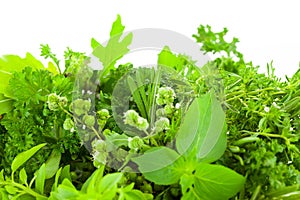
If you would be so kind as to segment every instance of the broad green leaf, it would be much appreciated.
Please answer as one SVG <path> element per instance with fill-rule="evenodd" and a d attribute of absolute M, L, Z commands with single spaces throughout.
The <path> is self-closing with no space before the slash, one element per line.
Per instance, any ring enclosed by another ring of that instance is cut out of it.
<path fill-rule="evenodd" d="M 99 182 L 102 180 L 104 171 L 103 172 L 103 168 L 99 168 L 99 169 L 95 171 L 92 175 L 86 182 L 87 183 L 83 185 L 82 190 L 82 191 L 85 190 L 87 194 L 88 193 L 92 193 L 96 191 L 97 191 L 97 185 L 99 185 Z"/>
<path fill-rule="evenodd" d="M 60 179 L 60 180 L 62 183 L 64 179 L 67 179 L 71 181 L 70 166 L 71 165 L 67 165 L 65 166 L 64 166 L 61 172 Z"/>
<path fill-rule="evenodd" d="M 108 195 L 106 194 L 111 193 L 116 189 L 117 189 L 117 185 L 118 183 L 121 179 L 123 175 L 122 173 L 114 173 L 112 174 L 108 174 L 102 178 L 100 182 L 97 186 L 97 191 L 104 195 Z M 113 197 L 116 195 L 114 194 L 112 197 Z"/>
<path fill-rule="evenodd" d="M 107 71 L 108 73 L 111 68 L 113 68 L 117 60 L 124 56 L 125 54 L 129 52 L 128 46 L 131 44 L 132 38 L 132 32 L 127 35 L 121 38 L 121 37 L 123 33 L 124 27 L 121 23 L 121 19 L 119 15 L 114 23 L 113 23 L 110 35 L 111 36 L 106 46 L 103 46 L 94 39 L 92 41 L 92 47 L 96 47 L 93 51 L 93 55 L 97 57 L 100 61 L 102 64 L 104 68 L 100 76 L 101 78 L 106 75 Z"/>
<path fill-rule="evenodd" d="M 179 155 L 173 150 L 169 148 L 165 147 L 154 147 L 147 151 L 142 155 L 138 157 L 132 158 L 133 161 L 139 165 L 139 169 L 142 173 L 146 172 L 150 172 L 165 168 L 166 167 L 173 164 L 179 157 Z"/>
<path fill-rule="evenodd" d="M 8 194 L 4 188 L 0 188 L 0 199 L 3 200 L 9 200 Z"/>
<path fill-rule="evenodd" d="M 61 153 L 58 151 L 54 149 L 51 153 L 51 154 L 45 164 L 46 164 L 46 179 L 52 178 L 55 174 L 59 168 L 59 166 L 61 158 Z"/>
<path fill-rule="evenodd" d="M 151 151 L 146 151 L 144 155 L 134 158 L 132 158 L 133 161 L 138 164 L 140 170 L 146 178 L 147 179 L 161 185 L 167 185 L 176 183 L 179 179 L 180 178 L 178 173 L 177 172 L 179 171 L 174 170 L 174 163 L 178 160 L 179 156 L 175 151 L 166 147 L 155 147 L 157 148 L 152 148 Z"/>
<path fill-rule="evenodd" d="M 28 150 L 17 155 L 13 161 L 11 165 L 12 172 L 14 172 L 28 160 L 38 151 L 47 144 L 45 143 L 38 145 Z"/>
<path fill-rule="evenodd" d="M 18 188 L 15 187 L 11 185 L 7 185 L 3 187 L 5 188 L 5 190 L 10 194 L 14 195 L 19 191 Z"/>
<path fill-rule="evenodd" d="M 23 167 L 20 171 L 19 176 L 20 181 L 22 184 L 26 184 L 27 186 L 27 174 L 24 168 Z"/>
<path fill-rule="evenodd" d="M 213 94 L 209 93 L 202 97 L 195 99 L 191 105 L 184 118 L 184 120 L 177 134 L 176 139 L 176 145 L 177 149 L 180 154 L 186 154 L 195 153 L 198 159 L 202 161 L 208 162 L 212 162 L 220 158 L 223 154 L 226 148 L 226 130 L 225 115 L 220 104 L 217 100 Z"/>
<path fill-rule="evenodd" d="M 51 192 L 50 198 L 48 199 L 55 200 L 63 200 L 61 199 L 68 200 L 73 200 L 78 199 L 75 197 L 78 197 L 79 193 L 75 187 L 70 180 L 66 179 L 64 179 L 64 181 L 58 186 L 57 191 Z"/>
<path fill-rule="evenodd" d="M 202 163 L 197 166 L 195 173 L 194 188 L 196 193 L 200 196 L 200 199 L 206 200 L 210 200 L 212 199 L 217 200 L 221 200 L 228 199 L 232 197 L 238 193 L 242 188 L 245 182 L 245 178 L 239 174 L 234 171 L 230 169 L 220 165 L 215 165 Z"/>
<path fill-rule="evenodd" d="M 180 57 L 173 54 L 168 46 L 165 46 L 161 52 L 159 53 L 158 58 L 158 64 L 163 66 L 167 66 L 178 69 L 178 71 L 182 69 L 183 63 L 184 65 L 185 60 Z"/>
<path fill-rule="evenodd" d="M 94 49 L 100 45 L 100 44 L 96 39 L 92 38 L 91 41 L 91 45 L 92 49 Z"/>
<path fill-rule="evenodd" d="M 45 163 L 44 163 L 37 172 L 36 175 L 35 184 L 35 188 L 40 194 L 44 194 L 44 188 L 46 177 L 46 167 Z"/>
<path fill-rule="evenodd" d="M 22 71 L 24 68 L 29 66 L 33 69 L 39 69 L 44 68 L 43 64 L 35 58 L 29 53 L 27 53 L 25 58 L 22 58 L 18 56 L 14 55 L 6 55 L 1 57 L 0 60 L 0 78 L 1 82 L 0 87 L 0 93 L 4 94 L 4 96 L 9 97 L 9 91 L 6 91 L 6 88 L 13 73 Z"/>
<path fill-rule="evenodd" d="M 13 101 L 14 100 L 6 97 L 2 94 L 0 94 L 0 115 L 6 113 L 7 113 L 13 109 L 13 104 L 12 106 Z"/>
<path fill-rule="evenodd" d="M 52 62 L 48 62 L 48 65 L 47 70 L 51 72 L 55 75 L 59 73 L 58 69 L 57 68 Z"/>
<path fill-rule="evenodd" d="M 90 188 L 93 186 L 93 188 L 96 181 L 100 181 L 103 175 L 104 171 L 104 167 L 101 167 L 98 169 L 86 180 L 81 189 L 81 192 L 88 193 L 88 190 L 92 190 Z M 92 186 L 90 186 L 91 184 Z"/>
<path fill-rule="evenodd" d="M 125 28 L 125 26 L 123 26 L 121 22 L 121 19 L 120 15 L 117 15 L 117 19 L 116 20 L 113 24 L 111 29 L 110 36 L 112 37 L 119 34 L 122 34 Z"/>
<path fill-rule="evenodd" d="M 144 200 L 153 199 L 153 195 L 149 194 L 145 194 L 143 193 L 139 190 L 130 190 L 132 191 L 125 192 L 124 195 L 125 200 Z"/>

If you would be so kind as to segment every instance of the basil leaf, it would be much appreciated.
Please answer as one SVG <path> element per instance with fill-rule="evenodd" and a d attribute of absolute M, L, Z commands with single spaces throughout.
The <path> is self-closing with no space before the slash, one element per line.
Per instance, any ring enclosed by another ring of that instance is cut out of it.
<path fill-rule="evenodd" d="M 14 172 L 28 160 L 38 151 L 47 144 L 45 143 L 38 145 L 28 150 L 17 155 L 13 161 L 11 165 L 11 168 L 13 172 Z"/>

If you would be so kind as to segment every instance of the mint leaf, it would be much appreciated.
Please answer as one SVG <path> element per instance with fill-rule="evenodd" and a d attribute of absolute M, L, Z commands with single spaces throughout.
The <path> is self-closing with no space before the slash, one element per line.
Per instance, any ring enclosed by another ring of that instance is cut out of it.
<path fill-rule="evenodd" d="M 11 168 L 13 172 L 14 172 L 28 160 L 38 151 L 47 144 L 45 143 L 38 145 L 28 150 L 17 155 L 15 159 L 13 161 L 11 165 Z"/>
<path fill-rule="evenodd" d="M 202 161 L 209 162 L 215 161 L 220 158 L 223 154 L 226 148 L 226 130 L 225 115 L 220 104 L 212 93 L 208 93 L 202 97 L 195 99 L 187 112 L 183 122 L 177 134 L 176 141 L 176 145 L 177 149 L 180 154 L 196 154 L 197 158 Z"/>
<path fill-rule="evenodd" d="M 166 147 L 155 147 L 150 150 L 145 152 L 145 154 L 141 156 L 134 158 L 132 158 L 133 161 L 138 164 L 139 168 L 139 169 L 147 179 L 156 183 L 156 184 L 165 185 L 173 184 L 177 182 L 178 182 L 180 176 L 179 175 L 173 168 L 175 167 L 174 163 L 179 157 L 178 153 L 177 153 L 173 150 Z"/>
<path fill-rule="evenodd" d="M 214 199 L 215 200 L 221 200 L 228 199 L 233 196 L 241 190 L 246 179 L 232 170 L 223 166 L 217 165 L 213 165 L 204 163 L 200 163 L 196 168 L 194 176 L 194 180 L 192 185 L 188 188 L 190 189 L 184 196 L 190 194 L 186 194 L 192 192 L 192 189 L 198 195 L 199 199 L 208 200 Z"/>

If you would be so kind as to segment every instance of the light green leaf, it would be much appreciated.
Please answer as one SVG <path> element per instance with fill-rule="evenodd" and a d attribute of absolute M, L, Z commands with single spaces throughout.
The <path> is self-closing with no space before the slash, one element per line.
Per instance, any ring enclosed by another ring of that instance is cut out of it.
<path fill-rule="evenodd" d="M 173 68 L 178 69 L 179 72 L 181 70 L 183 65 L 185 61 L 185 60 L 180 57 L 173 54 L 168 46 L 165 46 L 161 52 L 159 53 L 158 58 L 158 64 L 164 66 L 172 67 Z"/>
<path fill-rule="evenodd" d="M 2 169 L 0 173 L 0 181 L 5 181 L 4 174 L 4 169 Z"/>
<path fill-rule="evenodd" d="M 144 155 L 134 158 L 132 158 L 133 161 L 138 164 L 140 170 L 146 178 L 147 179 L 161 185 L 167 185 L 177 183 L 180 177 L 176 170 L 172 169 L 174 168 L 174 163 L 178 160 L 179 156 L 175 151 L 166 147 L 156 147 L 151 149 L 151 151 L 146 151 Z"/>
<path fill-rule="evenodd" d="M 93 49 L 97 48 L 100 44 L 96 39 L 92 38 L 91 41 L 91 45 L 92 49 Z"/>
<path fill-rule="evenodd" d="M 59 180 L 59 178 L 61 174 L 62 168 L 58 168 L 60 169 L 56 172 L 54 182 L 52 186 L 52 191 L 56 191 L 58 186 Z"/>
<path fill-rule="evenodd" d="M 45 143 L 38 145 L 28 150 L 17 155 L 15 159 L 13 161 L 11 165 L 11 168 L 13 172 L 14 172 L 28 160 L 38 151 L 47 144 Z"/>
<path fill-rule="evenodd" d="M 87 193 L 88 191 L 89 189 L 90 191 L 89 186 L 91 185 L 95 185 L 93 184 L 97 181 L 96 180 L 94 177 L 96 176 L 98 179 L 98 181 L 102 180 L 98 178 L 103 176 L 104 168 L 105 167 L 100 167 L 100 168 L 93 172 L 93 174 L 86 180 L 81 189 L 81 192 Z"/>
<path fill-rule="evenodd" d="M 4 187 L 6 191 L 10 194 L 14 195 L 19 191 L 18 188 L 15 187 L 11 185 L 7 185 Z"/>
<path fill-rule="evenodd" d="M 121 22 L 121 18 L 120 15 L 117 15 L 117 18 L 113 24 L 111 29 L 110 36 L 112 37 L 119 34 L 122 34 L 125 28 L 125 26 L 123 26 Z"/>
<path fill-rule="evenodd" d="M 55 75 L 57 75 L 59 72 L 57 68 L 52 62 L 48 62 L 48 66 L 47 70 L 51 72 Z"/>
<path fill-rule="evenodd" d="M 212 162 L 220 158 L 223 154 L 226 148 L 226 130 L 225 115 L 220 104 L 212 93 L 209 93 L 201 97 L 194 100 L 184 118 L 184 120 L 177 134 L 176 139 L 176 147 L 180 154 L 190 154 L 191 152 L 195 154 L 199 160 L 207 162 Z"/>
<path fill-rule="evenodd" d="M 23 167 L 20 171 L 19 176 L 20 181 L 22 184 L 26 184 L 27 186 L 27 174 L 24 168 Z"/>
<path fill-rule="evenodd" d="M 102 178 L 100 182 L 97 186 L 97 191 L 104 195 L 107 195 L 108 193 L 112 193 L 117 187 L 118 182 L 120 181 L 123 175 L 122 173 L 114 173 L 112 174 L 108 174 Z M 115 195 L 115 194 L 111 196 L 114 197 Z"/>
<path fill-rule="evenodd" d="M 0 199 L 3 200 L 9 200 L 8 194 L 4 188 L 0 188 Z"/>
<path fill-rule="evenodd" d="M 173 164 L 179 157 L 179 155 L 173 150 L 169 148 L 165 147 L 161 146 L 163 147 L 155 147 L 150 149 L 152 150 L 147 151 L 141 156 L 133 158 L 132 159 L 133 161 L 139 165 L 139 169 L 142 173 L 155 171 L 166 167 Z"/>
<path fill-rule="evenodd" d="M 46 167 L 45 163 L 44 163 L 37 172 L 36 175 L 35 185 L 35 189 L 41 194 L 44 194 L 44 188 L 46 177 Z"/>
<path fill-rule="evenodd" d="M 7 113 L 13 109 L 13 104 L 12 106 L 13 101 L 14 100 L 6 97 L 2 94 L 0 94 L 0 115 L 6 113 Z"/>
<path fill-rule="evenodd" d="M 245 182 L 245 178 L 234 171 L 230 169 L 223 166 L 218 165 L 214 165 L 202 163 L 197 166 L 195 174 L 194 187 L 195 192 L 199 195 L 200 199 L 206 200 L 210 200 L 212 199 L 217 200 L 221 200 L 228 199 L 232 197 L 238 193 L 242 188 Z"/>
<path fill-rule="evenodd" d="M 96 187 L 102 179 L 104 171 L 104 167 L 100 167 L 102 168 L 97 169 L 88 179 L 84 184 L 81 189 L 81 191 L 85 192 L 86 193 L 91 193 L 95 192 L 97 187 Z"/>
<path fill-rule="evenodd" d="M 54 149 L 51 153 L 51 154 L 45 164 L 46 164 L 46 177 L 44 178 L 48 179 L 53 177 L 59 168 L 59 166 L 61 158 L 61 153 L 58 151 Z"/>
<path fill-rule="evenodd" d="M 75 187 L 70 180 L 66 179 L 64 179 L 64 181 L 58 186 L 57 191 L 53 192 L 52 191 L 49 199 L 62 200 L 62 199 L 67 200 L 73 200 L 78 199 L 75 197 L 78 197 L 79 193 Z"/>
<path fill-rule="evenodd" d="M 113 68 L 117 60 L 124 56 L 125 54 L 129 52 L 128 46 L 131 44 L 132 38 L 132 33 L 130 33 L 121 39 L 122 34 L 124 29 L 124 26 L 122 25 L 120 16 L 118 16 L 116 21 L 113 23 L 110 35 L 111 36 L 106 46 L 105 47 L 103 46 L 94 39 L 93 38 L 91 43 L 93 48 L 95 48 L 93 51 L 93 55 L 97 57 L 101 62 L 102 63 L 104 68 L 100 76 L 101 77 L 105 76 L 108 71 L 112 68 Z"/>
<path fill-rule="evenodd" d="M 60 179 L 60 180 L 62 183 L 64 179 L 67 179 L 71 181 L 70 166 L 71 165 L 67 165 L 65 166 L 64 166 L 61 172 Z"/>
<path fill-rule="evenodd" d="M 19 72 L 23 70 L 24 68 L 29 66 L 33 69 L 39 69 L 44 68 L 43 64 L 35 58 L 29 53 L 27 53 L 25 58 L 20 58 L 19 56 L 13 55 L 6 55 L 1 57 L 0 60 L 0 78 L 1 82 L 0 87 L 0 93 L 4 94 L 4 96 L 9 97 L 9 91 L 6 91 L 6 88 L 13 73 L 14 72 Z"/>
<path fill-rule="evenodd" d="M 150 194 L 145 194 L 143 193 L 139 190 L 130 190 L 132 191 L 125 192 L 124 195 L 125 200 L 144 200 L 153 199 L 153 196 Z"/>

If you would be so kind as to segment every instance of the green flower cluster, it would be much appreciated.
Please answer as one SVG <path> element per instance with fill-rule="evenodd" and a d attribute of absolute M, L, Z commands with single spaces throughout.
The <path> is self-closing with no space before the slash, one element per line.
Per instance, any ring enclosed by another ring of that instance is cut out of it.
<path fill-rule="evenodd" d="M 125 119 L 124 118 L 124 123 L 132 126 L 135 127 L 140 130 L 145 131 L 148 129 L 149 125 L 148 121 L 139 115 L 136 111 L 132 110 L 128 110 L 124 115 Z"/>
<path fill-rule="evenodd" d="M 159 105 L 168 105 L 173 103 L 176 96 L 175 92 L 174 91 L 171 87 L 160 87 L 158 90 L 157 98 L 156 99 L 156 103 Z"/>
<path fill-rule="evenodd" d="M 60 107 L 65 107 L 67 105 L 68 101 L 66 97 L 62 97 L 56 94 L 56 93 L 52 93 L 48 95 L 48 99 L 47 104 L 49 109 L 53 111 L 55 111 L 59 110 Z"/>
<path fill-rule="evenodd" d="M 77 115 L 78 116 L 80 116 L 87 113 L 90 110 L 91 106 L 91 102 L 89 100 L 77 99 L 74 102 L 73 100 L 72 107 L 73 113 Z"/>
<path fill-rule="evenodd" d="M 169 119 L 165 117 L 161 117 L 160 119 L 155 122 L 155 131 L 156 133 L 161 132 L 165 130 L 168 130 L 170 125 L 170 121 Z"/>
<path fill-rule="evenodd" d="M 64 131 L 65 130 L 69 130 L 70 132 L 74 132 L 75 130 L 74 121 L 70 118 L 66 118 L 63 124 Z"/>
<path fill-rule="evenodd" d="M 95 167 L 99 168 L 104 165 L 106 164 L 108 155 L 106 142 L 100 139 L 96 140 L 94 140 L 91 145 L 92 145 L 93 151 L 92 155 L 93 157 L 94 162 L 93 163 Z"/>
<path fill-rule="evenodd" d="M 136 136 L 132 138 L 130 136 L 128 139 L 128 147 L 132 150 L 137 151 L 143 147 L 144 146 L 144 142 L 143 141 L 140 137 Z"/>
<path fill-rule="evenodd" d="M 105 128 L 104 127 L 107 121 L 110 117 L 109 111 L 106 109 L 102 109 L 97 112 L 98 120 L 97 118 L 98 123 L 101 128 Z"/>

